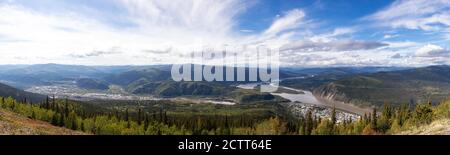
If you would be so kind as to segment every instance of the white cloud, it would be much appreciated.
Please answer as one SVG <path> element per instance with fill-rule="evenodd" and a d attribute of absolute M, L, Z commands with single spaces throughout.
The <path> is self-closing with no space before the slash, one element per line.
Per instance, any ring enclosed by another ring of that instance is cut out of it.
<path fill-rule="evenodd" d="M 218 1 L 204 0 L 173 0 L 169 1 L 153 0 L 117 0 L 130 12 L 132 20 L 139 24 L 143 29 L 150 30 L 155 28 L 159 28 L 167 30 L 174 29 L 181 29 L 184 31 L 198 31 L 222 34 L 231 32 L 232 28 L 236 24 L 234 18 L 239 14 L 246 9 L 247 5 L 243 1 L 237 0 Z"/>
<path fill-rule="evenodd" d="M 383 37 L 383 39 L 389 39 L 394 38 L 400 36 L 398 35 L 385 34 Z"/>
<path fill-rule="evenodd" d="M 26 6 L 9 3 L 0 3 L 0 44 L 1 64 L 53 63 L 95 65 L 135 65 L 165 63 L 183 63 L 179 55 L 206 47 L 215 47 L 247 45 L 249 46 L 264 45 L 274 48 L 282 47 L 293 52 L 283 53 L 282 62 L 287 64 L 316 65 L 349 65 L 353 64 L 362 65 L 402 64 L 425 63 L 443 60 L 439 59 L 417 61 L 421 57 L 409 58 L 407 53 L 403 51 L 394 51 L 390 48 L 406 49 L 418 46 L 416 42 L 384 42 L 356 40 L 347 38 L 358 30 L 353 27 L 347 27 L 335 28 L 328 32 L 320 34 L 315 34 L 314 29 L 319 27 L 307 20 L 306 13 L 299 9 L 293 9 L 285 12 L 274 18 L 270 26 L 260 32 L 249 30 L 240 30 L 237 26 L 237 18 L 251 6 L 251 1 L 235 0 L 220 1 L 206 0 L 178 0 L 170 1 L 148 0 L 115 0 L 113 4 L 125 11 L 119 17 L 128 26 L 123 27 L 115 25 L 98 17 L 101 13 L 93 15 L 78 12 L 74 9 L 41 12 Z M 425 25 L 434 26 L 430 23 L 438 22 L 445 25 L 445 14 L 441 17 L 436 15 L 432 18 L 428 18 Z M 404 57 L 395 61 L 390 59 L 394 52 L 399 52 Z M 388 15 L 379 14 L 380 19 L 392 19 Z M 93 7 L 94 11 L 102 12 L 101 8 Z M 306 53 L 313 50 L 315 53 Z"/>
<path fill-rule="evenodd" d="M 239 31 L 242 31 L 240 32 L 248 33 L 255 32 L 252 30 L 247 29 L 243 29 Z"/>
<path fill-rule="evenodd" d="M 397 0 L 389 6 L 363 19 L 374 21 L 374 23 L 384 26 L 389 26 L 395 28 L 420 29 L 427 31 L 435 31 L 440 29 L 443 27 L 450 27 L 450 1 L 446 0 Z"/>
<path fill-rule="evenodd" d="M 389 44 L 389 48 L 400 48 L 402 49 L 415 47 L 419 45 L 419 43 L 410 41 L 403 41 L 401 42 L 387 42 L 385 43 Z"/>
<path fill-rule="evenodd" d="M 437 45 L 429 44 L 420 48 L 416 51 L 415 56 L 420 57 L 446 57 L 450 56 L 450 51 L 448 49 L 444 49 L 443 47 Z"/>
<path fill-rule="evenodd" d="M 275 19 L 271 25 L 263 33 L 243 36 L 235 28 L 237 16 L 250 6 L 249 1 L 233 0 L 224 1 L 198 0 L 189 1 L 185 0 L 167 1 L 145 0 L 116 0 L 116 6 L 124 9 L 127 13 L 120 13 L 121 17 L 126 22 L 132 22 L 126 27 L 118 27 L 102 20 L 97 17 L 71 11 L 63 12 L 41 12 L 25 6 L 12 3 L 0 3 L 0 50 L 3 59 L 0 63 L 7 64 L 53 63 L 94 65 L 145 64 L 155 64 L 154 60 L 164 63 L 183 63 L 175 55 L 196 50 L 200 50 L 206 46 L 211 47 L 222 47 L 226 45 L 236 46 L 241 45 L 267 45 L 276 48 L 291 41 L 292 37 L 297 33 L 293 30 L 300 26 L 301 21 L 305 14 L 302 10 L 294 9 Z M 110 52 L 112 48 L 120 49 L 120 52 Z M 170 52 L 158 52 L 164 51 L 170 47 Z M 13 59 L 19 57 L 23 59 Z M 95 10 L 100 12 L 104 10 Z"/>
<path fill-rule="evenodd" d="M 307 36 L 308 39 L 314 42 L 329 42 L 339 40 L 338 38 L 347 35 L 352 34 L 356 32 L 355 28 L 346 27 L 343 27 L 339 28 L 335 28 L 332 32 L 328 32 L 321 34 L 313 34 L 309 36 Z"/>
<path fill-rule="evenodd" d="M 71 11 L 54 13 L 40 12 L 24 6 L 6 3 L 0 3 L 0 51 L 4 60 L 0 63 L 67 63 L 108 64 L 152 64 L 152 60 L 142 59 L 126 59 L 134 55 L 139 55 L 143 58 L 161 56 L 143 52 L 145 50 L 157 50 L 168 47 L 174 47 L 173 52 L 186 52 L 205 45 L 213 46 L 233 43 L 242 38 L 232 32 L 235 22 L 234 18 L 247 7 L 245 3 L 237 0 L 221 1 L 191 1 L 181 0 L 177 3 L 169 3 L 169 1 L 117 0 L 118 5 L 128 11 L 129 15 L 125 19 L 132 22 L 131 27 L 119 28 L 96 18 L 84 15 L 80 13 Z M 98 56 L 89 56 L 96 51 L 107 51 L 114 47 L 120 48 L 123 52 L 114 54 L 102 54 Z M 11 58 L 24 55 L 28 58 L 17 61 Z M 37 58 L 43 56 L 47 58 L 42 60 Z M 167 63 L 174 61 L 168 57 Z"/>
<path fill-rule="evenodd" d="M 397 53 L 393 55 L 392 54 L 391 58 L 396 59 L 404 58 L 403 57 L 401 54 Z"/>
<path fill-rule="evenodd" d="M 336 28 L 331 35 L 328 35 L 333 37 L 335 36 L 339 36 L 341 35 L 354 33 L 356 31 L 352 28 Z"/>
<path fill-rule="evenodd" d="M 290 53 L 291 57 L 285 58 L 282 61 L 293 62 L 289 65 L 306 66 L 388 66 L 405 65 L 409 65 L 406 58 L 398 59 L 392 59 L 392 53 L 389 51 L 377 51 L 379 52 L 373 51 L 369 52 L 353 51 L 344 51 L 342 52 L 326 52 L 304 53 Z"/>
<path fill-rule="evenodd" d="M 281 32 L 292 29 L 297 28 L 300 24 L 300 23 L 304 16 L 305 18 L 305 13 L 301 10 L 297 9 L 293 9 L 293 10 L 288 11 L 285 15 L 276 19 L 273 23 L 264 33 L 268 35 L 275 35 Z"/>
<path fill-rule="evenodd" d="M 377 42 L 369 41 L 347 40 L 336 40 L 327 42 L 317 41 L 319 42 L 314 41 L 304 40 L 303 41 L 299 41 L 287 44 L 280 48 L 284 51 L 288 50 L 296 52 L 308 52 L 329 51 L 345 51 L 366 50 L 375 49 L 380 47 L 387 46 L 388 44 Z"/>

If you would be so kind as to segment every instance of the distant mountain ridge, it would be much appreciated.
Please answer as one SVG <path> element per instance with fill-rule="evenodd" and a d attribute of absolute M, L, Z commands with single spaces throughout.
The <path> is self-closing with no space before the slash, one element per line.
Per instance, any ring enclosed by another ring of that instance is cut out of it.
<path fill-rule="evenodd" d="M 216 95 L 226 91 L 232 90 L 233 87 L 241 83 L 248 83 L 248 80 L 241 82 L 234 81 L 230 82 L 210 82 L 206 84 L 203 82 L 174 82 L 171 78 L 171 65 L 128 66 L 93 66 L 71 65 L 49 64 L 40 64 L 38 65 L 0 65 L 0 81 L 7 84 L 15 87 L 24 89 L 31 86 L 50 85 L 57 81 L 75 81 L 78 87 L 88 89 L 95 89 L 106 90 L 108 85 L 119 85 L 126 91 L 135 94 L 150 94 L 160 96 L 207 95 Z M 306 68 L 282 67 L 280 70 L 280 79 L 293 78 L 288 80 L 283 80 L 280 84 L 308 90 L 313 90 L 327 83 L 355 75 L 373 73 L 387 71 L 396 71 L 406 69 L 403 67 L 342 67 L 320 68 Z"/>
<path fill-rule="evenodd" d="M 28 103 L 30 101 L 35 103 L 43 101 L 46 97 L 46 96 L 38 94 L 32 93 L 17 89 L 8 85 L 7 85 L 0 83 L 0 96 L 7 97 L 12 97 L 18 100 L 23 100 L 27 99 Z"/>
<path fill-rule="evenodd" d="M 106 82 L 102 80 L 93 79 L 89 78 L 80 78 L 75 81 L 77 86 L 81 88 L 89 89 L 106 90 L 109 88 L 109 84 Z"/>
<path fill-rule="evenodd" d="M 412 104 L 428 102 L 437 103 L 449 97 L 450 95 L 450 66 L 429 66 L 429 67 L 409 69 L 405 70 L 364 74 L 359 74 L 339 79 L 314 89 L 314 93 L 321 97 L 355 104 L 368 106 L 373 105 L 379 106 L 385 103 L 390 103 L 395 105 L 404 104 Z"/>

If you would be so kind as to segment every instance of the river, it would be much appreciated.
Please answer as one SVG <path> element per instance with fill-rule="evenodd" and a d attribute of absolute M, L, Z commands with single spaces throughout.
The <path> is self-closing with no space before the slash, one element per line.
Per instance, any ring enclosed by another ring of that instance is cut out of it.
<path fill-rule="evenodd" d="M 328 107 L 334 107 L 339 110 L 351 113 L 357 114 L 361 116 L 365 114 L 371 113 L 371 109 L 358 107 L 354 105 L 345 103 L 343 102 L 335 101 L 322 98 L 315 95 L 310 91 L 298 89 L 293 88 L 284 86 L 279 86 L 279 88 L 296 91 L 297 92 L 301 92 L 303 93 L 298 93 L 280 92 L 272 93 L 270 94 L 280 96 L 291 101 L 292 102 L 308 104 L 323 106 Z M 254 89 L 258 84 L 252 83 L 254 84 L 248 84 L 240 85 L 237 87 L 244 89 Z"/>

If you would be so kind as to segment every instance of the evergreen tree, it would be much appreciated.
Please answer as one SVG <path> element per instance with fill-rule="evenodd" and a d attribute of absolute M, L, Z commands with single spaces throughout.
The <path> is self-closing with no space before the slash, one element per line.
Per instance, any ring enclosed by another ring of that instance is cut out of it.
<path fill-rule="evenodd" d="M 119 110 L 115 110 L 115 116 L 118 120 L 119 122 L 121 119 L 121 118 L 118 111 Z"/>
<path fill-rule="evenodd" d="M 78 129 L 76 121 L 76 119 L 72 119 L 71 124 L 72 122 L 71 127 L 72 130 L 77 130 Z"/>
<path fill-rule="evenodd" d="M 84 124 L 84 120 L 82 120 L 80 126 L 80 130 L 84 132 L 85 132 Z"/>
<path fill-rule="evenodd" d="M 65 98 L 64 109 L 64 113 L 67 118 L 69 114 L 68 100 L 69 99 Z"/>
<path fill-rule="evenodd" d="M 55 110 L 56 102 L 55 97 L 53 94 L 52 99 L 52 104 L 51 109 L 57 111 Z"/>
<path fill-rule="evenodd" d="M 6 107 L 5 98 L 3 97 L 1 97 L 1 107 L 4 108 Z"/>
<path fill-rule="evenodd" d="M 36 119 L 36 115 L 33 109 L 32 111 L 31 118 L 34 119 Z"/>
<path fill-rule="evenodd" d="M 363 117 L 363 121 L 366 126 L 369 121 L 369 119 L 366 113 L 365 113 Z"/>
<path fill-rule="evenodd" d="M 60 116 L 58 125 L 61 126 L 65 126 L 65 118 L 63 114 L 58 115 Z"/>
<path fill-rule="evenodd" d="M 229 124 L 228 115 L 225 115 L 225 121 L 224 126 L 223 135 L 230 135 L 231 133 L 230 125 Z"/>
<path fill-rule="evenodd" d="M 423 124 L 427 124 L 431 123 L 433 116 L 433 111 L 431 107 L 431 104 L 420 104 L 418 105 L 417 105 L 413 114 L 413 118 L 412 118 L 415 124 L 416 123 L 418 125 Z"/>
<path fill-rule="evenodd" d="M 47 109 L 49 109 L 49 96 L 46 97 L 45 106 L 43 106 Z"/>
<path fill-rule="evenodd" d="M 168 124 L 167 111 L 164 111 L 164 117 L 163 122 L 164 124 Z"/>
<path fill-rule="evenodd" d="M 127 121 L 127 125 L 126 128 L 130 128 L 131 126 L 129 118 L 128 109 L 127 107 L 125 117 L 125 121 Z"/>
<path fill-rule="evenodd" d="M 334 105 L 333 107 L 331 117 L 331 122 L 333 126 L 335 125 L 337 120 L 336 115 L 336 109 Z"/>
<path fill-rule="evenodd" d="M 125 121 L 129 121 L 129 119 L 128 108 L 126 108 L 125 113 L 125 119 L 124 117 Z"/>
<path fill-rule="evenodd" d="M 390 119 L 392 116 L 393 115 L 391 106 L 389 105 L 391 104 L 385 103 L 383 106 L 382 116 L 388 119 Z"/>
<path fill-rule="evenodd" d="M 141 110 L 139 107 L 138 112 L 137 121 L 138 125 L 141 125 L 142 120 L 141 119 Z"/>
<path fill-rule="evenodd" d="M 159 122 L 163 122 L 163 112 L 162 108 L 160 108 L 159 115 Z"/>
<path fill-rule="evenodd" d="M 373 108 L 372 116 L 371 123 L 371 127 L 375 130 L 376 130 L 377 124 L 377 113 L 376 108 Z"/>
<path fill-rule="evenodd" d="M 149 117 L 147 113 L 145 114 L 144 125 L 144 130 L 148 130 L 147 129 L 149 125 Z"/>
<path fill-rule="evenodd" d="M 312 113 L 309 109 L 307 113 L 306 112 L 305 122 L 306 120 L 305 125 L 305 135 L 311 135 L 313 127 L 313 122 L 314 124 L 313 120 Z"/>
<path fill-rule="evenodd" d="M 56 113 L 52 115 L 51 124 L 54 125 L 58 126 L 59 125 L 58 122 L 59 124 L 58 118 Z"/>
<path fill-rule="evenodd" d="M 15 108 L 15 99 L 12 103 L 11 108 L 11 110 L 14 110 Z"/>

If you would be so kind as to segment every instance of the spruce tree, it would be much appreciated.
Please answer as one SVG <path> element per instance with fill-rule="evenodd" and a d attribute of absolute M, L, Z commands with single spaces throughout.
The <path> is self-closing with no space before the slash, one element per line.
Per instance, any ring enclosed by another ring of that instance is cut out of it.
<path fill-rule="evenodd" d="M 115 111 L 115 115 L 116 119 L 118 119 L 119 122 L 121 119 L 120 115 L 119 117 L 119 113 L 116 109 Z"/>
<path fill-rule="evenodd" d="M 52 99 L 52 104 L 51 109 L 53 110 L 57 111 L 57 109 L 55 110 L 56 104 L 55 96 L 53 94 Z"/>
<path fill-rule="evenodd" d="M 11 110 L 14 110 L 15 108 L 15 101 L 14 99 L 11 106 Z"/>
<path fill-rule="evenodd" d="M 81 131 L 85 132 L 83 131 L 85 131 L 84 124 L 84 120 L 82 120 L 81 123 L 80 127 Z"/>
<path fill-rule="evenodd" d="M 59 122 L 57 116 L 57 114 L 56 113 L 52 115 L 51 123 L 52 125 L 56 125 L 57 126 Z"/>
<path fill-rule="evenodd" d="M 130 123 L 128 111 L 128 107 L 126 110 L 125 117 L 125 121 L 127 121 L 127 125 L 126 128 L 130 128 L 131 124 Z"/>
<path fill-rule="evenodd" d="M 336 109 L 334 105 L 333 107 L 331 117 L 332 125 L 336 125 L 335 124 L 337 120 L 336 115 Z"/>
<path fill-rule="evenodd" d="M 306 112 L 305 123 L 305 135 L 311 135 L 311 134 L 313 127 L 313 120 L 312 113 L 309 109 L 307 113 Z"/>
<path fill-rule="evenodd" d="M 5 108 L 6 106 L 4 97 L 1 97 L 1 108 Z"/>
<path fill-rule="evenodd" d="M 59 126 L 65 126 L 65 118 L 63 114 L 60 114 L 59 123 L 58 122 Z"/>
<path fill-rule="evenodd" d="M 159 112 L 159 121 L 160 123 L 163 122 L 163 113 L 162 115 L 163 112 L 162 107 Z"/>
<path fill-rule="evenodd" d="M 137 121 L 138 125 L 141 125 L 141 110 L 139 107 L 138 112 Z"/>
<path fill-rule="evenodd" d="M 64 112 L 64 113 L 67 118 L 69 114 L 68 100 L 69 99 L 65 98 Z"/>
<path fill-rule="evenodd" d="M 129 120 L 128 108 L 126 108 L 125 113 L 125 119 L 124 117 L 125 121 L 127 121 Z"/>
<path fill-rule="evenodd" d="M 164 111 L 164 119 L 163 120 L 164 124 L 168 124 L 167 111 Z"/>
<path fill-rule="evenodd" d="M 377 124 L 377 113 L 376 108 L 373 108 L 372 117 L 371 124 L 373 129 L 376 130 Z"/>
<path fill-rule="evenodd" d="M 149 125 L 149 117 L 147 113 L 145 114 L 144 127 L 145 132 L 146 131 Z"/>
<path fill-rule="evenodd" d="M 33 109 L 32 111 L 31 118 L 34 119 L 36 119 L 36 115 Z"/>
<path fill-rule="evenodd" d="M 47 109 L 49 109 L 49 96 L 46 97 L 45 106 L 43 106 Z"/>
<path fill-rule="evenodd" d="M 127 122 L 126 128 L 130 128 L 131 126 L 131 124 L 129 120 Z"/>
<path fill-rule="evenodd" d="M 76 119 L 74 118 L 70 119 L 72 120 L 71 124 L 72 122 L 71 126 L 72 131 L 73 130 L 77 130 L 77 126 Z"/>
<path fill-rule="evenodd" d="M 392 109 L 390 105 L 391 104 L 385 103 L 383 106 L 382 116 L 386 117 L 385 118 L 389 119 L 391 118 L 393 114 L 392 113 Z"/>

